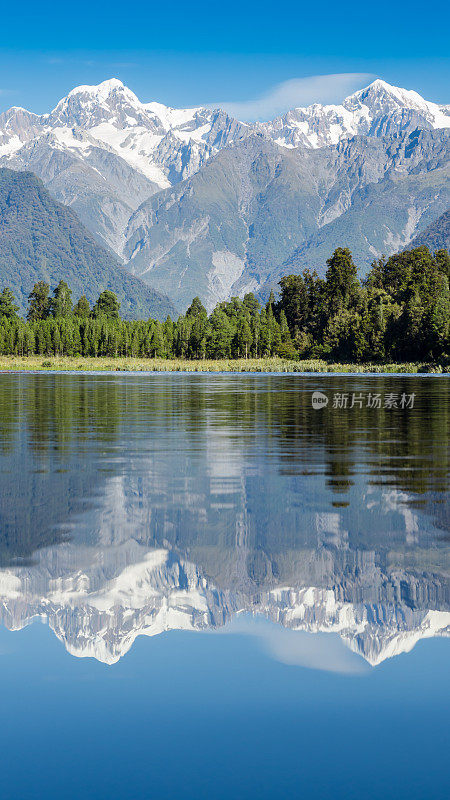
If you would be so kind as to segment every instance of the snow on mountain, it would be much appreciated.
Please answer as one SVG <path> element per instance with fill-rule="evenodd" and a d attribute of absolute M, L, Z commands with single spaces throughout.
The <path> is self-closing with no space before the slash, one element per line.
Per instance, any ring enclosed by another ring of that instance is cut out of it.
<path fill-rule="evenodd" d="M 31 113 L 20 107 L 13 107 L 8 110 L 0 114 L 0 158 L 15 152 L 21 148 L 23 144 L 39 135 L 42 131 L 42 128 L 39 116 Z"/>
<path fill-rule="evenodd" d="M 450 128 L 450 108 L 426 101 L 416 92 L 394 87 L 380 80 L 346 98 L 341 105 L 312 105 L 306 108 L 297 108 L 272 121 L 250 125 L 233 120 L 226 112 L 206 108 L 174 109 L 157 102 L 144 103 L 118 79 L 109 79 L 95 86 L 84 85 L 74 88 L 50 113 L 39 116 L 16 107 L 0 115 L 0 155 L 10 155 L 31 139 L 53 131 L 62 143 L 72 146 L 71 137 L 80 138 L 81 130 L 100 146 L 108 147 L 161 188 L 166 187 L 193 174 L 215 152 L 255 130 L 262 132 L 284 147 L 306 146 L 315 148 L 335 144 L 342 139 L 359 134 L 377 136 L 418 128 Z"/>
<path fill-rule="evenodd" d="M 168 187 L 175 178 L 174 171 L 179 181 L 191 174 L 190 163 L 191 158 L 196 170 L 215 151 L 245 132 L 246 126 L 235 122 L 223 112 L 203 108 L 173 109 L 156 102 L 144 104 L 119 79 L 110 79 L 96 86 L 78 86 L 58 103 L 51 113 L 39 116 L 30 114 L 22 109 L 13 109 L 0 116 L 0 144 L 4 149 L 0 154 L 8 155 L 18 151 L 21 146 L 31 138 L 31 133 L 38 137 L 52 131 L 61 142 L 73 148 L 73 138 L 80 142 L 82 132 L 88 134 L 90 141 L 113 151 L 161 188 Z M 225 136 L 217 137 L 217 119 Z M 188 144 L 192 150 L 186 159 Z M 178 161 L 179 171 L 173 168 Z"/>
<path fill-rule="evenodd" d="M 272 121 L 260 124 L 259 128 L 282 146 L 292 148 L 302 145 L 307 147 L 318 148 L 336 144 L 343 139 L 358 135 L 383 136 L 395 133 L 407 133 L 418 128 L 425 129 L 450 128 L 450 112 L 447 107 L 438 105 L 425 100 L 416 92 L 398 88 L 378 79 L 365 88 L 346 98 L 341 105 L 326 105 L 314 104 L 305 108 L 297 108 Z"/>
<path fill-rule="evenodd" d="M 186 178 L 198 171 L 206 161 L 223 147 L 246 134 L 247 126 L 234 120 L 222 111 L 203 108 L 171 109 L 157 102 L 144 104 L 120 80 L 112 79 L 95 86 L 79 86 L 74 89 L 48 114 L 37 116 L 16 107 L 0 115 L 0 165 L 14 169 L 34 171 L 45 183 L 57 199 L 71 206 L 99 240 L 122 257 L 126 223 L 137 207 L 154 193 Z M 122 192 L 110 175 L 133 170 L 134 179 L 127 178 Z M 99 163 L 99 151 L 103 152 L 102 166 Z"/>

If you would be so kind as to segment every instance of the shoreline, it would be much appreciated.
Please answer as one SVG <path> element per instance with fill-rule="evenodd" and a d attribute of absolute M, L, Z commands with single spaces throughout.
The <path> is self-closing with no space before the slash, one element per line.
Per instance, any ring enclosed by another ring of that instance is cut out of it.
<path fill-rule="evenodd" d="M 398 363 L 376 364 L 330 363 L 316 359 L 308 359 L 296 361 L 279 358 L 206 360 L 200 361 L 183 359 L 139 358 L 126 357 L 36 356 L 0 356 L 0 373 L 47 372 L 121 372 L 134 373 L 138 372 L 155 373 L 231 373 L 322 374 L 360 374 L 373 375 L 400 374 L 409 375 L 450 374 L 450 367 L 425 363 Z"/>

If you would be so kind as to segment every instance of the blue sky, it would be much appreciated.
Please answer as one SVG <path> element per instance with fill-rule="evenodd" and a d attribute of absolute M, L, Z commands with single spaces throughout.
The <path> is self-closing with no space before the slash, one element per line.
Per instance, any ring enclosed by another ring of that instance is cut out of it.
<path fill-rule="evenodd" d="M 49 111 L 74 85 L 99 82 L 110 77 L 119 77 L 145 101 L 156 99 L 172 106 L 247 102 L 274 95 L 274 88 L 285 82 L 319 75 L 344 76 L 318 82 L 290 84 L 289 105 L 302 104 L 315 92 L 314 101 L 336 101 L 377 76 L 406 88 L 414 88 L 430 100 L 450 104 L 450 56 L 448 42 L 450 15 L 447 2 L 437 0 L 427 15 L 422 5 L 384 0 L 366 7 L 353 1 L 344 5 L 324 0 L 319 4 L 286 1 L 282 3 L 228 1 L 225 5 L 202 1 L 189 4 L 173 0 L 169 2 L 97 3 L 79 0 L 74 4 L 58 4 L 44 0 L 40 3 L 25 1 L 3 8 L 0 38 L 0 109 L 19 104 L 37 112 Z M 263 108 L 270 115 L 270 101 Z"/>

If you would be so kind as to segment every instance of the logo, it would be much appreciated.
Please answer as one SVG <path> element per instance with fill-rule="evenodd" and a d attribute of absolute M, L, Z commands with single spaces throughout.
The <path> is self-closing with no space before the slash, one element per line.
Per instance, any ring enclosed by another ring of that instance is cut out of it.
<path fill-rule="evenodd" d="M 312 395 L 312 405 L 314 409 L 320 409 L 326 407 L 328 404 L 328 399 L 327 395 L 319 391 L 315 391 Z"/>

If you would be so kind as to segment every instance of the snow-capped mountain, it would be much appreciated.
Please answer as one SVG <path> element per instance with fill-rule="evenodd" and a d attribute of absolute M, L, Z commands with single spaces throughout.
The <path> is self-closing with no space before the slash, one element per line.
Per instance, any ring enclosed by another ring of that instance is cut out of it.
<path fill-rule="evenodd" d="M 198 170 L 209 156 L 245 133 L 248 126 L 233 120 L 223 111 L 204 108 L 173 109 L 156 102 L 144 104 L 119 79 L 110 79 L 96 86 L 78 86 L 60 101 L 51 113 L 38 116 L 15 107 L 0 116 L 0 156 L 18 153 L 25 143 L 52 133 L 54 138 L 48 144 L 53 147 L 73 151 L 88 160 L 90 147 L 100 147 L 121 157 L 131 166 L 160 188 L 164 188 Z"/>
<path fill-rule="evenodd" d="M 389 136 L 393 134 L 400 135 L 419 129 L 450 128 L 450 111 L 448 106 L 441 106 L 423 99 L 417 92 L 398 88 L 378 79 L 367 87 L 346 98 L 341 105 L 326 105 L 314 104 L 306 108 L 297 108 L 274 120 L 260 125 L 261 129 L 282 146 L 293 148 L 301 145 L 314 148 L 336 145 L 340 141 L 357 135 L 372 136 Z"/>
<path fill-rule="evenodd" d="M 345 234 L 363 271 L 374 257 L 390 253 L 403 246 L 450 207 L 448 156 L 441 154 L 449 138 L 450 108 L 424 100 L 417 92 L 396 88 L 380 80 L 346 98 L 341 105 L 314 105 L 293 110 L 271 122 L 251 124 L 240 122 L 218 108 L 173 109 L 157 102 L 144 103 L 118 79 L 110 79 L 96 86 L 75 87 L 49 114 L 37 115 L 16 107 L 0 115 L 0 166 L 36 172 L 56 199 L 72 207 L 90 231 L 154 288 L 163 289 L 179 304 L 187 305 L 195 285 L 209 308 L 234 293 L 260 289 L 294 254 L 299 269 L 305 260 L 318 268 Z M 281 222 L 275 224 L 274 204 L 279 206 Z M 417 179 L 418 171 L 423 176 L 433 173 L 432 180 Z M 287 185 L 278 174 L 288 169 Z M 374 201 L 359 209 L 373 192 Z M 171 210 L 174 203 L 179 207 L 175 219 Z M 265 166 L 268 158 L 276 172 Z M 389 193 L 382 188 L 388 180 Z"/>
<path fill-rule="evenodd" d="M 299 107 L 272 121 L 250 124 L 234 120 L 224 111 L 206 108 L 174 109 L 157 102 L 143 103 L 119 79 L 110 79 L 96 86 L 79 86 L 72 90 L 49 114 L 38 116 L 16 106 L 0 115 L 0 156 L 15 154 L 27 142 L 52 130 L 60 145 L 72 149 L 85 150 L 88 142 L 109 148 L 162 188 L 188 177 L 201 167 L 205 160 L 220 149 L 254 131 L 262 132 L 282 146 L 291 148 L 301 145 L 314 148 L 337 144 L 340 140 L 358 135 L 383 136 L 418 129 L 450 128 L 450 109 L 425 100 L 416 92 L 393 87 L 380 79 L 346 98 L 341 105 L 314 104 L 305 108 Z M 89 134 L 84 143 L 81 131 Z"/>
<path fill-rule="evenodd" d="M 11 109 L 0 116 L 0 164 L 14 169 L 34 171 L 44 182 L 57 199 L 73 207 L 81 219 L 103 243 L 122 256 L 123 234 L 130 215 L 143 201 L 156 192 L 188 177 L 197 171 L 208 158 L 220 149 L 245 134 L 247 126 L 232 120 L 224 111 L 201 108 L 176 110 L 157 103 L 142 104 L 133 92 L 115 78 L 94 86 L 79 86 L 60 101 L 51 113 L 38 116 L 19 108 Z"/>

